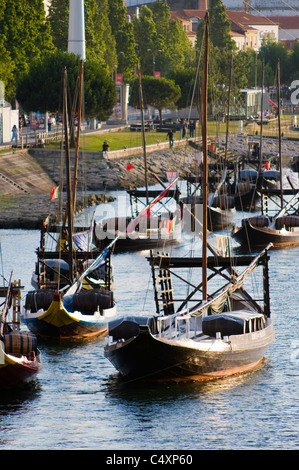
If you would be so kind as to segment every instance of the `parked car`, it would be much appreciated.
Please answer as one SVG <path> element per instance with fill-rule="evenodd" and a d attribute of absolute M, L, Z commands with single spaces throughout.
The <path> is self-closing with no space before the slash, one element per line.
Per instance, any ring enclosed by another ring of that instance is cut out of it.
<path fill-rule="evenodd" d="M 160 121 L 157 117 L 154 121 L 154 127 L 155 125 L 157 131 L 160 132 L 164 132 L 164 131 L 168 132 L 169 130 L 178 131 L 181 129 L 181 121 L 177 119 L 168 118 L 163 120 L 162 122 L 162 126 L 161 127 Z"/>
<path fill-rule="evenodd" d="M 135 123 L 130 125 L 130 131 L 141 131 L 142 129 L 142 123 Z M 149 122 L 145 122 L 145 131 L 150 131 L 154 129 L 152 122 L 147 121 Z"/>

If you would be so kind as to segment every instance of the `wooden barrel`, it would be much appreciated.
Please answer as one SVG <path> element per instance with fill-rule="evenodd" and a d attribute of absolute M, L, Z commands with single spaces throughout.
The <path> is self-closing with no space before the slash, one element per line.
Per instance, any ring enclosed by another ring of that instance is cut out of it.
<path fill-rule="evenodd" d="M 11 354 L 19 356 L 22 355 L 28 355 L 31 351 L 35 351 L 37 347 L 37 341 L 36 336 L 29 332 L 12 332 L 4 335 L 4 345 L 6 354 Z"/>
<path fill-rule="evenodd" d="M 234 197 L 228 196 L 224 194 L 220 194 L 219 196 L 215 196 L 213 200 L 212 207 L 219 207 L 220 209 L 225 210 L 231 209 L 235 207 L 235 202 Z"/>
<path fill-rule="evenodd" d="M 92 314 L 98 310 L 100 311 L 104 309 L 113 308 L 113 292 L 104 290 L 91 290 L 89 291 L 83 291 L 73 296 L 73 311 L 77 310 L 84 314 Z"/>
<path fill-rule="evenodd" d="M 284 216 L 280 217 L 276 220 L 275 225 L 276 229 L 280 230 L 281 229 L 284 227 L 287 228 L 295 227 L 299 227 L 299 216 L 292 216 L 288 215 L 290 216 Z"/>
<path fill-rule="evenodd" d="M 244 219 L 242 221 L 243 226 L 245 222 L 247 220 L 249 221 L 252 226 L 257 227 L 268 227 L 270 222 L 268 217 L 264 215 L 260 215 L 262 216 L 258 216 L 252 217 L 248 219 Z"/>
<path fill-rule="evenodd" d="M 237 186 L 237 193 L 240 194 L 250 191 L 252 185 L 251 184 L 249 181 L 244 181 L 246 182 L 239 182 Z"/>
<path fill-rule="evenodd" d="M 37 312 L 41 307 L 45 311 L 48 309 L 52 301 L 53 301 L 55 292 L 53 291 L 48 291 L 44 289 L 42 289 L 38 291 L 31 291 L 27 293 L 25 303 L 25 309 L 30 310 L 32 314 L 33 313 Z"/>

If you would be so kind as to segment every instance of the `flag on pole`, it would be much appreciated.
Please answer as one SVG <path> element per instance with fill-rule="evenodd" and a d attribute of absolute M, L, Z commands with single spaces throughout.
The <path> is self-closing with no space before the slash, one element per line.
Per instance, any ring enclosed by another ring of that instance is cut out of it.
<path fill-rule="evenodd" d="M 171 219 L 167 221 L 166 233 L 169 234 L 174 232 L 175 223 L 176 219 L 176 217 L 173 219 Z"/>
<path fill-rule="evenodd" d="M 271 105 L 277 107 L 277 104 L 272 101 L 270 97 L 269 96 L 269 101 Z"/>
<path fill-rule="evenodd" d="M 57 198 L 58 196 L 59 186 L 52 188 L 50 198 L 51 201 Z"/>
<path fill-rule="evenodd" d="M 160 200 L 165 196 L 171 187 L 175 185 L 178 179 L 179 178 L 177 178 L 173 180 L 173 181 L 162 193 L 155 198 L 154 197 L 153 201 L 140 212 L 137 217 L 132 220 L 128 225 L 126 231 L 128 233 L 132 233 L 132 232 L 135 228 L 137 222 L 140 218 L 145 216 L 145 214 L 148 214 L 150 209 Z"/>
<path fill-rule="evenodd" d="M 45 229 L 48 224 L 49 220 L 49 216 L 44 220 L 43 225 L 45 227 Z"/>
<path fill-rule="evenodd" d="M 126 170 L 130 170 L 133 169 L 133 165 L 130 163 L 129 163 L 126 168 Z"/>

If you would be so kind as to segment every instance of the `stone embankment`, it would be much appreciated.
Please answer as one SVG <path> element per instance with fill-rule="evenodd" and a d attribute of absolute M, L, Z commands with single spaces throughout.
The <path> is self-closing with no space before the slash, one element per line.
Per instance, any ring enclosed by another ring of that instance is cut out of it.
<path fill-rule="evenodd" d="M 58 200 L 50 201 L 51 188 L 58 186 L 61 176 L 61 168 L 65 171 L 59 151 L 48 151 L 44 149 L 31 149 L 27 151 L 11 152 L 0 156 L 0 228 L 23 228 L 36 229 L 41 228 L 43 222 L 47 216 L 58 211 Z M 77 185 L 78 199 L 82 199 L 83 190 L 88 193 L 88 205 L 106 203 L 111 199 L 107 194 L 111 190 L 119 190 L 144 186 L 144 155 L 131 156 L 118 159 L 103 159 L 101 153 L 89 153 L 79 155 L 78 181 Z M 182 178 L 191 173 L 187 165 L 188 156 L 185 148 L 170 150 L 164 150 L 147 154 L 148 184 L 158 183 L 153 174 L 166 181 L 166 171 L 177 171 Z M 74 165 L 72 153 L 71 158 L 71 172 Z M 133 168 L 127 170 L 129 162 Z"/>
<path fill-rule="evenodd" d="M 0 228 L 26 228 L 35 229 L 40 228 L 46 217 L 58 210 L 58 200 L 50 201 L 50 193 L 52 188 L 59 185 L 61 178 L 61 168 L 65 172 L 63 161 L 63 156 L 60 151 L 51 151 L 44 149 L 29 149 L 0 155 Z M 133 155 L 123 152 L 104 159 L 101 152 L 97 153 L 87 152 L 79 155 L 78 180 L 77 188 L 79 200 L 82 193 L 87 191 L 89 195 L 89 204 L 99 204 L 109 201 L 109 190 L 122 190 L 144 186 L 144 159 L 143 154 Z M 147 153 L 148 185 L 157 183 L 154 174 L 166 182 L 166 171 L 178 171 L 179 178 L 183 179 L 191 173 L 196 174 L 198 169 L 193 157 L 196 150 L 188 145 L 188 141 L 171 149 L 149 150 Z M 232 135 L 229 140 L 229 151 L 235 156 L 247 155 L 248 149 L 244 135 Z M 283 140 L 282 151 L 284 166 L 287 166 L 292 156 L 299 155 L 299 142 Z M 278 155 L 278 143 L 276 139 L 263 139 L 264 154 L 273 155 Z M 74 154 L 71 152 L 71 172 L 74 166 Z M 224 148 L 224 137 L 219 143 Z M 129 163 L 132 169 L 126 169 Z"/>

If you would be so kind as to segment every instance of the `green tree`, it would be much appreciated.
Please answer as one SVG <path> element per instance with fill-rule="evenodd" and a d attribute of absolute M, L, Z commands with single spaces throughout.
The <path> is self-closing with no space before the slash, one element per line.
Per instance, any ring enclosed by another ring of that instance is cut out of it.
<path fill-rule="evenodd" d="M 192 105 L 197 106 L 198 96 L 198 92 L 197 94 L 193 93 L 194 86 L 195 82 L 196 72 L 195 68 L 191 68 L 187 69 L 183 69 L 173 73 L 173 79 L 177 85 L 179 85 L 181 92 L 181 96 L 176 104 L 179 109 L 183 109 Z M 193 103 L 192 101 L 193 98 Z"/>
<path fill-rule="evenodd" d="M 289 78 L 290 82 L 294 80 L 298 80 L 299 78 L 299 40 L 296 40 L 294 45 L 291 51 L 290 50 L 289 65 Z"/>
<path fill-rule="evenodd" d="M 190 42 L 180 22 L 176 20 L 171 20 L 170 9 L 166 0 L 159 0 L 148 5 L 150 6 L 143 5 L 138 18 L 134 17 L 134 29 L 135 39 L 138 46 L 138 53 L 142 74 L 149 75 L 153 75 L 153 71 L 160 71 L 162 76 L 170 78 L 175 71 L 191 66 L 195 58 L 195 51 Z"/>
<path fill-rule="evenodd" d="M 109 18 L 109 9 L 107 0 L 85 0 L 84 4 L 85 16 L 86 57 L 91 59 L 96 60 L 103 65 L 106 64 L 111 75 L 114 71 L 117 63 L 116 48 L 115 40 L 112 34 Z M 69 11 L 69 0 L 52 0 L 47 21 L 50 25 L 54 43 L 59 50 L 66 52 L 68 49 Z"/>
<path fill-rule="evenodd" d="M 285 83 L 289 81 L 290 76 L 289 71 L 291 70 L 289 56 L 286 47 L 280 42 L 276 42 L 272 39 L 268 38 L 268 39 L 263 41 L 262 45 L 259 52 L 259 58 L 264 60 L 266 71 L 266 66 L 272 70 L 272 74 L 270 73 L 265 74 L 265 81 L 267 80 L 266 86 L 274 86 L 274 78 L 276 75 L 278 58 L 280 62 L 280 79 L 281 83 Z M 272 83 L 268 81 L 273 80 Z"/>
<path fill-rule="evenodd" d="M 76 55 L 63 52 L 58 52 L 46 56 L 39 60 L 33 62 L 28 72 L 19 82 L 17 90 L 17 98 L 25 111 L 55 112 L 62 111 L 62 73 L 65 66 L 67 71 L 68 80 L 69 96 L 74 97 L 75 93 L 79 68 L 80 58 Z M 91 118 L 95 117 L 101 120 L 106 120 L 111 115 L 115 100 L 115 85 L 106 68 L 102 66 L 96 61 L 86 60 L 84 67 L 84 91 L 85 114 Z M 39 83 L 38 88 L 35 83 Z"/>
<path fill-rule="evenodd" d="M 52 0 L 51 2 L 46 20 L 50 27 L 54 45 L 58 50 L 63 51 L 67 51 L 68 47 L 68 26 L 69 4 L 69 0 Z"/>
<path fill-rule="evenodd" d="M 181 95 L 180 87 L 172 80 L 163 78 L 158 79 L 151 76 L 142 76 L 141 82 L 144 106 L 148 105 L 158 109 L 161 123 L 162 121 L 162 111 L 164 108 L 175 109 L 176 103 L 179 99 Z M 129 102 L 131 106 L 140 107 L 139 92 L 139 79 L 135 79 L 131 86 Z"/>
<path fill-rule="evenodd" d="M 148 6 L 144 5 L 141 8 L 139 18 L 135 17 L 133 21 L 135 41 L 136 41 L 136 48 L 140 63 L 140 68 L 142 75 L 153 75 L 153 56 L 157 50 L 161 49 L 162 45 L 159 43 L 159 39 L 154 20 L 152 11 Z"/>
<path fill-rule="evenodd" d="M 196 56 L 196 52 L 194 48 L 191 44 L 183 28 L 182 24 L 178 21 L 171 21 L 170 23 L 168 36 L 166 38 L 167 47 L 168 51 L 169 69 L 167 75 L 169 77 L 177 70 L 188 68 L 194 64 Z"/>
<path fill-rule="evenodd" d="M 229 20 L 227 15 L 225 6 L 221 0 L 210 0 L 208 10 L 209 16 L 209 20 L 210 40 L 212 44 L 222 50 L 226 49 L 229 51 L 236 49 L 236 46 L 230 35 L 231 28 L 231 24 Z M 198 26 L 197 35 L 197 47 L 199 50 L 202 46 L 202 42 L 204 27 L 204 20 L 201 20 Z"/>
<path fill-rule="evenodd" d="M 116 41 L 117 57 L 117 72 L 123 74 L 124 82 L 128 83 L 133 79 L 133 75 L 137 62 L 137 57 L 135 47 L 136 46 L 133 28 L 133 24 L 128 22 L 126 18 L 127 12 L 122 0 L 109 0 L 109 19 L 113 35 Z"/>
<path fill-rule="evenodd" d="M 49 27 L 45 21 L 45 13 L 43 0 L 25 0 L 16 2 L 15 0 L 2 0 L 0 20 L 0 42 L 2 45 L 2 49 L 8 53 L 11 60 L 9 65 L 14 74 L 14 81 L 9 86 L 10 100 L 14 97 L 16 85 L 16 81 L 27 71 L 31 62 L 42 55 L 54 51 L 54 47 L 51 36 Z"/>
<path fill-rule="evenodd" d="M 4 85 L 5 99 L 8 101 L 12 101 L 15 93 L 15 85 L 14 74 L 15 66 L 11 58 L 9 53 L 6 49 L 4 45 L 4 41 L 3 37 L 0 37 L 0 79 Z"/>

